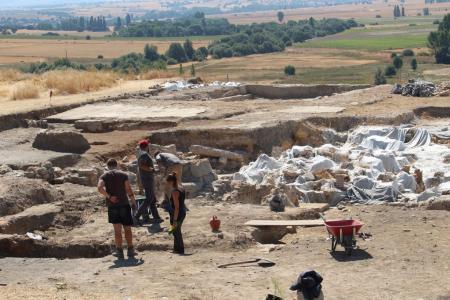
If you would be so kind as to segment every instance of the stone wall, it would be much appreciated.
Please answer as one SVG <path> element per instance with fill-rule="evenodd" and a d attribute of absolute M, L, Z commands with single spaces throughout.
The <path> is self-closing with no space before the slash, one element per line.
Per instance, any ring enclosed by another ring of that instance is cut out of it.
<path fill-rule="evenodd" d="M 369 88 L 372 85 L 367 85 L 335 84 L 309 85 L 255 85 L 250 84 L 243 86 L 246 94 L 251 94 L 258 97 L 273 99 L 288 99 L 311 98 L 322 96 L 329 96 L 335 93 L 341 93 L 359 89 Z"/>

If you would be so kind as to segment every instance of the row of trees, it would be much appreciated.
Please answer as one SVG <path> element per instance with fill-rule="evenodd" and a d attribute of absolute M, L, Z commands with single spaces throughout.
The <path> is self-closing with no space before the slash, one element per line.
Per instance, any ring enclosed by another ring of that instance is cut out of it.
<path fill-rule="evenodd" d="M 86 31 L 104 32 L 109 31 L 105 17 L 100 16 L 96 17 L 92 16 L 89 18 L 82 17 L 76 18 L 66 18 L 61 20 L 57 22 L 44 21 L 37 24 L 34 29 L 43 30 L 54 30 L 77 31 L 81 32 Z"/>
<path fill-rule="evenodd" d="M 290 46 L 294 43 L 303 42 L 308 39 L 334 34 L 356 26 L 358 24 L 353 20 L 327 19 L 317 20 L 311 18 L 307 20 L 295 21 L 289 21 L 285 24 L 279 24 L 275 22 L 238 26 L 238 33 L 222 38 L 212 43 L 209 47 L 209 52 L 213 57 L 217 58 L 237 56 L 243 56 L 260 53 L 267 53 L 283 51 L 286 46 Z"/>
<path fill-rule="evenodd" d="M 174 37 L 197 36 L 227 35 L 236 32 L 236 26 L 231 24 L 225 19 L 206 19 L 204 13 L 198 12 L 194 16 L 185 18 L 178 19 L 143 21 L 144 22 L 133 23 L 129 24 L 126 28 L 122 28 L 119 32 L 119 36 L 130 37 Z"/>
<path fill-rule="evenodd" d="M 450 14 L 447 14 L 439 24 L 437 31 L 430 32 L 428 39 L 428 45 L 432 50 L 435 57 L 436 63 L 441 64 L 450 64 L 450 51 L 449 53 L 450 47 Z"/>
<path fill-rule="evenodd" d="M 387 83 L 386 77 L 391 77 L 397 75 L 400 71 L 404 65 L 404 61 L 403 58 L 395 53 L 392 53 L 391 58 L 392 58 L 392 62 L 390 65 L 386 66 L 384 72 L 379 68 L 376 71 L 374 78 L 374 82 L 376 85 L 385 84 Z M 405 49 L 402 54 L 403 57 L 413 57 L 409 63 L 412 70 L 416 71 L 418 67 L 418 63 L 416 58 L 412 56 L 414 56 L 414 52 L 409 49 Z"/>
<path fill-rule="evenodd" d="M 404 17 L 405 15 L 405 10 L 404 6 L 395 5 L 394 8 L 393 13 L 394 17 Z"/>
<path fill-rule="evenodd" d="M 111 68 L 118 71 L 128 73 L 138 73 L 144 70 L 151 69 L 166 69 L 167 64 L 171 65 L 184 63 L 190 61 L 201 61 L 206 59 L 208 55 L 208 50 L 204 46 L 194 50 L 193 44 L 188 38 L 183 44 L 179 43 L 172 43 L 169 47 L 165 54 L 159 54 L 157 46 L 147 44 L 144 48 L 143 53 L 130 53 L 113 60 L 111 64 Z"/>

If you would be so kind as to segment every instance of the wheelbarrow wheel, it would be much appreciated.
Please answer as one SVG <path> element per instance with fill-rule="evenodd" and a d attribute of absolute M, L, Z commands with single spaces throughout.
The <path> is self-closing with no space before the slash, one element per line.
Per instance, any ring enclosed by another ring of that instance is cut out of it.
<path fill-rule="evenodd" d="M 346 247 L 345 250 L 346 255 L 349 255 L 349 257 L 352 253 L 353 248 L 351 247 Z"/>
<path fill-rule="evenodd" d="M 332 252 L 335 252 L 338 240 L 337 242 L 337 240 L 334 235 L 333 237 L 332 235 L 331 245 L 332 243 Z"/>

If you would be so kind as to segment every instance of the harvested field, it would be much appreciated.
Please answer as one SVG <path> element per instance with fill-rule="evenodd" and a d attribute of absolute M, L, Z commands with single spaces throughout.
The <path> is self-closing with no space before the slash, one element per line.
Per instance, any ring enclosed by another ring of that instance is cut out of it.
<path fill-rule="evenodd" d="M 143 52 L 145 44 L 153 44 L 158 47 L 158 50 L 163 53 L 167 50 L 170 44 L 175 41 L 182 41 L 185 39 L 169 39 L 159 40 L 155 39 L 131 40 L 76 40 L 34 39 L 31 38 L 27 39 L 0 39 L 0 65 L 5 64 L 10 64 L 23 62 L 40 61 L 43 59 L 51 59 L 65 57 L 67 56 L 73 59 L 83 59 L 98 60 L 97 57 L 102 54 L 105 59 L 112 59 L 131 52 Z M 193 40 L 194 47 L 207 46 L 211 40 L 207 38 L 203 40 Z"/>
<path fill-rule="evenodd" d="M 345 18 L 368 19 L 375 18 L 376 14 L 384 18 L 392 19 L 393 6 L 397 2 L 387 3 L 381 0 L 376 0 L 369 4 L 354 4 L 319 7 L 303 8 L 284 10 L 285 16 L 285 20 L 293 20 L 306 19 L 311 17 L 318 18 Z M 219 15 L 210 16 L 219 18 L 223 17 L 227 18 L 230 22 L 237 24 L 247 24 L 271 21 L 277 22 L 277 11 L 266 11 L 264 12 L 242 13 Z M 426 6 L 421 0 L 411 0 L 405 7 L 407 16 L 412 17 L 416 17 L 418 13 L 423 13 L 422 9 Z M 441 3 L 428 6 L 433 16 L 441 16 L 445 14 L 450 7 L 450 3 Z"/>

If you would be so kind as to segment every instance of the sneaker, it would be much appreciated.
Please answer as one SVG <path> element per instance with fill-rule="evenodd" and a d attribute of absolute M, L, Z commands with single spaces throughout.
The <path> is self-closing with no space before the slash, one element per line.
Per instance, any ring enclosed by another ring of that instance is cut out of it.
<path fill-rule="evenodd" d="M 123 260 L 124 258 L 124 254 L 123 249 L 119 248 L 121 249 L 116 249 L 114 253 L 113 252 L 113 256 L 117 257 L 119 260 Z"/>
<path fill-rule="evenodd" d="M 135 250 L 133 249 L 135 248 L 128 248 L 127 253 L 128 258 L 134 258 L 137 254 Z"/>

